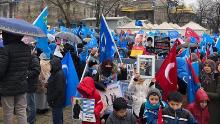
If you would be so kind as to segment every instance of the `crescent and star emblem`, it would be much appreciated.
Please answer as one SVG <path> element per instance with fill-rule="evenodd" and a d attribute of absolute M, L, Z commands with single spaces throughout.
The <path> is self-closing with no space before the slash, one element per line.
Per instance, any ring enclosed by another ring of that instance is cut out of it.
<path fill-rule="evenodd" d="M 166 68 L 165 71 L 165 76 L 169 83 L 172 84 L 174 84 L 170 81 L 169 74 L 170 70 L 175 67 L 175 63 L 169 63 Z"/>
<path fill-rule="evenodd" d="M 104 43 L 103 48 L 102 46 L 101 51 L 105 52 L 103 51 L 105 51 L 106 41 L 106 37 L 104 33 L 102 33 L 101 38 L 102 43 Z"/>

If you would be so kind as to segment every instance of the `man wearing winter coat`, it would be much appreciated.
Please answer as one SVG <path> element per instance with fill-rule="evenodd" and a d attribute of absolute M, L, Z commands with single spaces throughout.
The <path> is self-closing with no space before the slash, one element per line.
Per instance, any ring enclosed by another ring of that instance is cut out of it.
<path fill-rule="evenodd" d="M 27 116 L 28 123 L 33 124 L 35 123 L 36 117 L 36 108 L 35 93 L 36 91 L 39 78 L 40 70 L 41 72 L 40 62 L 39 58 L 34 54 L 36 54 L 34 49 L 32 50 L 31 51 L 31 60 L 28 70 L 28 80 L 27 78 L 28 83 L 27 98 L 27 106 L 28 118 Z"/>
<path fill-rule="evenodd" d="M 22 42 L 21 39 L 24 37 L 21 35 L 10 33 L 3 31 L 2 34 L 3 39 L 4 43 L 4 47 L 0 49 L 0 88 L 1 100 L 3 111 L 3 123 L 6 124 L 13 124 L 13 116 L 15 112 L 16 114 L 18 124 L 27 124 L 26 107 L 27 109 L 26 94 L 28 85 L 27 81 L 28 73 L 28 68 L 31 56 L 31 51 L 30 47 Z"/>
<path fill-rule="evenodd" d="M 61 62 L 59 58 L 53 57 L 50 62 L 51 68 L 51 75 L 48 80 L 48 81 L 47 100 L 50 107 L 52 108 L 53 124 L 63 124 L 63 110 L 65 103 L 66 95 L 65 97 L 66 89 L 66 81 L 62 67 Z"/>

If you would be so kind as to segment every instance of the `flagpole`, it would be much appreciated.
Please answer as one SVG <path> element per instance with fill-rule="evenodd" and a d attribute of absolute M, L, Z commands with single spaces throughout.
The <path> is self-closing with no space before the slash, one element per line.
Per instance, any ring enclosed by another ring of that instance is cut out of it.
<path fill-rule="evenodd" d="M 91 57 L 91 53 L 90 52 L 88 59 L 86 60 L 86 64 L 81 78 L 80 81 L 81 82 L 85 75 L 87 67 L 88 67 L 88 64 Z"/>
<path fill-rule="evenodd" d="M 122 64 L 122 60 L 118 51 L 118 49 L 115 43 L 116 42 L 113 42 L 116 49 L 117 55 L 118 53 L 118 57 L 119 59 L 121 64 Z"/>

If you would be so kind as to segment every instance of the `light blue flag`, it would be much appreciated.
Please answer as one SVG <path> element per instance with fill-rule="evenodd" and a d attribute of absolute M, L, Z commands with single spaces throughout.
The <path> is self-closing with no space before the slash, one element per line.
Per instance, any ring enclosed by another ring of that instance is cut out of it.
<path fill-rule="evenodd" d="M 91 34 L 92 34 L 92 33 L 91 29 L 87 26 L 83 26 L 81 30 L 82 36 L 84 38 L 88 37 L 86 36 Z"/>
<path fill-rule="evenodd" d="M 197 39 L 193 37 L 190 37 L 190 43 L 197 43 Z"/>
<path fill-rule="evenodd" d="M 71 105 L 71 98 L 76 96 L 78 95 L 77 91 L 77 87 L 79 83 L 79 81 L 75 67 L 71 56 L 70 52 L 67 52 L 62 61 L 62 68 L 64 72 L 64 74 L 66 78 L 66 97 L 65 106 L 67 106 Z"/>
<path fill-rule="evenodd" d="M 216 49 L 217 48 L 219 54 L 220 52 L 220 38 L 219 38 L 215 45 Z"/>
<path fill-rule="evenodd" d="M 146 32 L 143 30 L 138 30 L 140 31 L 136 34 L 144 34 Z"/>
<path fill-rule="evenodd" d="M 76 35 L 77 35 L 77 33 L 79 29 L 78 27 L 76 28 L 71 29 L 71 32 Z"/>
<path fill-rule="evenodd" d="M 185 58 L 183 59 L 189 58 L 190 54 L 189 48 L 184 49 L 181 53 L 179 53 L 178 57 L 180 57 Z"/>
<path fill-rule="evenodd" d="M 56 32 L 56 28 L 52 27 L 54 28 L 52 28 L 49 30 L 48 31 L 49 34 L 55 34 Z"/>
<path fill-rule="evenodd" d="M 69 29 L 63 26 L 60 26 L 60 31 L 63 32 L 68 32 Z"/>
<path fill-rule="evenodd" d="M 164 38 L 168 36 L 166 33 L 161 33 L 161 37 Z"/>
<path fill-rule="evenodd" d="M 199 70 L 199 65 L 198 60 L 197 62 L 193 62 L 192 64 L 188 62 L 188 67 L 187 71 L 188 69 L 188 74 L 189 74 L 188 78 L 187 89 L 187 96 L 188 102 L 189 104 L 195 101 L 195 95 L 197 91 L 199 88 L 198 83 L 199 83 L 201 82 L 197 82 L 200 80 L 195 80 L 195 78 L 198 78 L 197 74 Z M 189 67 L 190 65 L 192 68 Z"/>
<path fill-rule="evenodd" d="M 37 27 L 41 28 L 42 31 L 46 34 L 47 34 L 47 22 L 48 10 L 48 6 L 47 8 L 46 6 L 37 18 L 33 23 L 33 25 L 37 26 Z M 37 38 L 37 47 L 41 49 L 47 56 L 49 59 L 51 51 L 48 45 L 48 38 Z"/>
<path fill-rule="evenodd" d="M 105 60 L 110 59 L 108 60 L 113 60 L 116 49 L 115 48 L 114 40 L 109 28 L 105 19 L 103 15 L 102 14 L 101 19 L 100 24 L 101 22 L 100 31 L 100 49 L 99 47 L 100 51 L 100 63 L 101 63 Z"/>
<path fill-rule="evenodd" d="M 212 45 L 214 45 L 215 44 L 214 39 L 212 39 L 210 35 L 204 33 L 202 37 L 203 37 L 203 40 L 206 44 L 209 43 Z"/>
<path fill-rule="evenodd" d="M 170 30 L 172 31 L 168 31 L 168 37 L 172 38 L 170 39 L 178 38 L 179 36 L 179 32 L 175 30 Z"/>
<path fill-rule="evenodd" d="M 91 39 L 86 45 L 86 49 L 90 49 L 96 47 L 98 47 L 97 39 L 95 37 L 91 37 Z"/>

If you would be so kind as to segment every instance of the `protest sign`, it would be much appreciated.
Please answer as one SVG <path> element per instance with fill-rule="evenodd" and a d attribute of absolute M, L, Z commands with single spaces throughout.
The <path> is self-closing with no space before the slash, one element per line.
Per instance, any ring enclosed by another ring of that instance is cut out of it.
<path fill-rule="evenodd" d="M 95 101 L 94 99 L 80 98 L 72 97 L 72 117 L 73 119 L 77 119 L 87 122 L 96 122 L 94 111 Z"/>
<path fill-rule="evenodd" d="M 149 78 L 151 79 L 155 77 L 155 56 L 153 55 L 140 55 L 142 56 L 138 56 L 137 61 L 137 66 L 138 72 L 142 78 Z"/>
<path fill-rule="evenodd" d="M 122 97 L 122 93 L 120 85 L 117 83 L 111 83 L 113 84 L 109 84 L 107 87 L 105 92 L 100 92 L 101 97 L 104 104 L 107 109 L 112 111 L 113 109 L 113 103 L 114 99 L 116 99 L 118 97 Z"/>
<path fill-rule="evenodd" d="M 160 54 L 161 54 L 165 55 L 169 53 L 170 47 L 170 38 L 168 37 L 161 37 L 155 36 L 154 41 L 155 53 Z"/>

